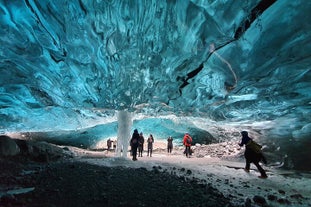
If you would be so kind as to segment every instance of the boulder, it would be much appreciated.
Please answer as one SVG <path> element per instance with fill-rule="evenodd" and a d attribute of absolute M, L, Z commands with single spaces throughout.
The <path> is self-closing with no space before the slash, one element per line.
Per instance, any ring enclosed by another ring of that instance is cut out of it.
<path fill-rule="evenodd" d="M 53 144 L 42 141 L 38 142 L 34 141 L 32 142 L 28 142 L 28 152 L 31 158 L 36 161 L 43 162 L 47 162 L 55 160 L 57 160 L 62 157 L 64 156 L 63 149 Z"/>
<path fill-rule="evenodd" d="M 5 135 L 1 135 L 0 138 L 0 156 L 13 156 L 19 154 L 20 150 L 20 149 L 14 140 L 9 137 Z"/>

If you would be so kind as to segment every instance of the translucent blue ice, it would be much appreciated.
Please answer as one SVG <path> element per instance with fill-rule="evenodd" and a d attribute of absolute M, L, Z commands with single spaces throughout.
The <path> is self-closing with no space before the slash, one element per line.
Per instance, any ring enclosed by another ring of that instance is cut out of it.
<path fill-rule="evenodd" d="M 74 140 L 83 145 L 91 146 L 98 140 L 117 136 L 117 112 L 125 110 L 133 114 L 133 126 L 142 130 L 155 133 L 159 138 L 164 139 L 171 134 L 180 137 L 187 130 L 192 130 L 202 140 L 208 132 L 214 137 L 214 141 L 224 137 L 231 139 L 235 138 L 234 134 L 242 129 L 250 130 L 260 137 L 295 139 L 310 137 L 311 71 L 310 65 L 311 43 L 311 27 L 310 20 L 311 1 L 277 1 L 264 10 L 257 8 L 258 1 L 214 1 L 184 0 L 170 1 L 160 0 L 132 1 L 124 0 L 104 1 L 88 0 L 74 1 L 64 0 L 16 1 L 0 0 L 0 7 L 0 112 L 0 133 L 26 132 L 47 133 L 49 138 L 57 132 L 56 140 Z M 110 128 L 103 131 L 93 129 Z M 157 125 L 152 125 L 150 119 Z"/>

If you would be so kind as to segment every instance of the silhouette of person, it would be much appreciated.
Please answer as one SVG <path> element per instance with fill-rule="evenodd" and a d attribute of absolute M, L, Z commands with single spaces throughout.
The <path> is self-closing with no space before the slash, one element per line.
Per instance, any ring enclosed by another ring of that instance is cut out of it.
<path fill-rule="evenodd" d="M 111 148 L 111 146 L 112 142 L 110 138 L 107 140 L 107 146 L 108 152 Z"/>
<path fill-rule="evenodd" d="M 149 156 L 152 157 L 152 153 L 153 147 L 154 139 L 152 134 L 151 133 L 147 140 L 147 149 L 148 147 L 147 156 L 151 155 Z"/>
<path fill-rule="evenodd" d="M 115 140 L 111 142 L 113 143 L 113 149 L 116 149 L 117 143 L 117 141 Z"/>
<path fill-rule="evenodd" d="M 250 164 L 253 163 L 257 168 L 261 175 L 257 177 L 262 178 L 267 178 L 267 176 L 265 170 L 260 166 L 259 162 L 262 161 L 265 163 L 266 163 L 266 161 L 260 149 L 262 147 L 259 145 L 250 138 L 247 131 L 243 131 L 241 132 L 242 138 L 241 143 L 239 143 L 239 146 L 241 146 L 245 145 L 245 149 L 244 156 L 246 160 L 246 165 L 244 169 L 247 172 L 249 172 L 250 168 Z"/>
<path fill-rule="evenodd" d="M 141 131 L 138 143 L 138 153 L 139 155 L 137 156 L 142 157 L 143 148 L 144 144 L 144 137 L 142 132 Z"/>
<path fill-rule="evenodd" d="M 130 141 L 132 156 L 133 156 L 132 160 L 135 161 L 137 160 L 137 151 L 139 138 L 139 134 L 137 129 L 135 129 L 133 133 L 132 137 Z"/>
<path fill-rule="evenodd" d="M 172 152 L 173 144 L 173 139 L 170 135 L 167 140 L 167 152 L 170 153 Z"/>
<path fill-rule="evenodd" d="M 183 140 L 183 144 L 185 147 L 185 151 L 186 157 L 187 157 L 189 158 L 191 154 L 191 150 L 192 138 L 189 133 L 185 133 Z"/>

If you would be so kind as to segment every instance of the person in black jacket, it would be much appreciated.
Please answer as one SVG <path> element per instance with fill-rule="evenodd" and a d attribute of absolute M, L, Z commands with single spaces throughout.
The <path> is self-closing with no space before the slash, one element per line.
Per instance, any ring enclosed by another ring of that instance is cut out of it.
<path fill-rule="evenodd" d="M 152 157 L 152 153 L 153 147 L 154 139 L 152 134 L 151 133 L 147 140 L 147 156 L 148 156 Z"/>
<path fill-rule="evenodd" d="M 141 157 L 142 157 L 143 150 L 144 144 L 144 137 L 142 132 L 141 131 L 139 140 L 138 145 L 138 156 Z"/>
<path fill-rule="evenodd" d="M 140 137 L 137 129 L 135 129 L 133 133 L 132 137 L 130 141 L 132 156 L 133 156 L 132 160 L 135 161 L 137 160 L 137 151 L 139 139 Z"/>
<path fill-rule="evenodd" d="M 173 144 L 173 139 L 170 135 L 167 140 L 167 152 L 170 153 L 172 152 Z"/>
<path fill-rule="evenodd" d="M 242 138 L 241 143 L 239 143 L 239 146 L 241 146 L 245 145 L 245 151 L 244 155 L 246 160 L 246 165 L 244 169 L 247 172 L 249 172 L 250 168 L 250 164 L 252 163 L 256 166 L 258 170 L 261 174 L 261 175 L 257 177 L 262 178 L 267 178 L 267 176 L 265 170 L 260 166 L 259 162 L 262 161 L 265 163 L 266 163 L 266 161 L 260 149 L 261 149 L 261 146 L 259 145 L 250 138 L 247 131 L 243 131 L 241 132 Z"/>

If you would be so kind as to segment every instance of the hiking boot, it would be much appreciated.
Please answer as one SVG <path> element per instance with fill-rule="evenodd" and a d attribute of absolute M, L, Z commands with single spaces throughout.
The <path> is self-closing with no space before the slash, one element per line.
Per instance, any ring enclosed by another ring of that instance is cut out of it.
<path fill-rule="evenodd" d="M 265 179 L 269 177 L 266 175 L 260 175 L 262 176 L 258 176 L 258 178 Z"/>
<path fill-rule="evenodd" d="M 248 173 L 250 172 L 250 170 L 245 168 L 244 167 L 244 171 Z"/>

